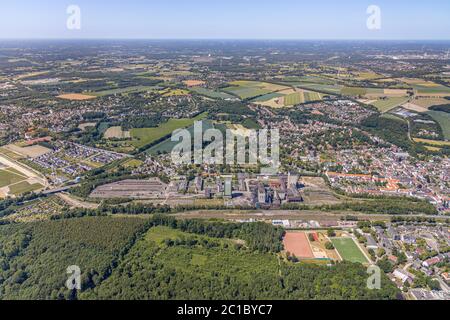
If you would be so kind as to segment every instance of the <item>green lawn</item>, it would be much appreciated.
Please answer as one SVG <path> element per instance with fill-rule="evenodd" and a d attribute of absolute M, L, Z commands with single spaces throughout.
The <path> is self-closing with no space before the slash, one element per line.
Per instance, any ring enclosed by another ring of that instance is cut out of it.
<path fill-rule="evenodd" d="M 342 258 L 347 261 L 353 262 L 366 263 L 368 262 L 366 258 L 352 238 L 333 238 L 331 241 L 339 253 Z"/>
<path fill-rule="evenodd" d="M 0 172 L 0 188 L 16 183 L 20 182 L 26 179 L 26 178 L 21 175 L 17 174 L 7 170 L 1 169 Z"/>
<path fill-rule="evenodd" d="M 137 128 L 131 130 L 131 135 L 133 139 L 132 143 L 136 148 L 140 148 L 171 134 L 173 132 L 178 129 L 186 128 L 194 124 L 195 121 L 200 121 L 206 117 L 206 113 L 205 113 L 191 119 L 171 119 L 167 122 L 162 124 L 157 127 L 153 128 Z"/>

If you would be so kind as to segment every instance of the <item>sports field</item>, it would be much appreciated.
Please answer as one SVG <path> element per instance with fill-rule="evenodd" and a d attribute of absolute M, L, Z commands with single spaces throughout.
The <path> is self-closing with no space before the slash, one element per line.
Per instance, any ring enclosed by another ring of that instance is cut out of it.
<path fill-rule="evenodd" d="M 352 238 L 333 238 L 331 240 L 336 249 L 344 260 L 352 262 L 367 263 L 368 261 L 357 245 Z"/>
<path fill-rule="evenodd" d="M 285 249 L 285 251 L 290 253 L 294 255 L 300 259 L 312 259 L 315 257 L 313 253 L 310 245 L 306 235 L 304 232 L 287 232 L 283 241 Z"/>

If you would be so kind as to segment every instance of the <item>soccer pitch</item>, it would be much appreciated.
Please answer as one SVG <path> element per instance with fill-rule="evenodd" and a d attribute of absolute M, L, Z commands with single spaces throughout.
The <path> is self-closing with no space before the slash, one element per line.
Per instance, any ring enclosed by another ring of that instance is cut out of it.
<path fill-rule="evenodd" d="M 340 255 L 344 260 L 352 262 L 367 263 L 368 261 L 357 245 L 352 238 L 333 238 L 331 241 Z"/>

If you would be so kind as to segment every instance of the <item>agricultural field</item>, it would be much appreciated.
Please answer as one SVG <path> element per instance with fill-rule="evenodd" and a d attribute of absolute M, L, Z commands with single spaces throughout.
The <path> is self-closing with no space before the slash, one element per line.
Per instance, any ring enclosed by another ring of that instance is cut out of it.
<path fill-rule="evenodd" d="M 147 150 L 146 151 L 147 154 L 156 155 L 162 153 L 170 153 L 173 149 L 178 143 L 179 142 L 172 142 L 170 137 L 164 141 L 152 147 Z M 207 129 L 211 129 L 215 127 L 211 121 L 205 120 L 204 119 L 202 127 L 204 133 Z M 194 133 L 194 126 L 192 125 L 187 130 L 191 133 L 192 137 Z"/>
<path fill-rule="evenodd" d="M 436 106 L 449 104 L 450 102 L 449 100 L 442 98 L 419 98 L 412 101 L 413 104 L 417 105 L 426 109 L 428 109 L 431 107 Z"/>
<path fill-rule="evenodd" d="M 308 89 L 314 91 L 322 92 L 324 93 L 338 95 L 340 94 L 344 87 L 340 85 L 335 85 L 331 84 L 329 85 L 325 84 L 307 83 L 293 83 L 293 85 L 299 88 Z"/>
<path fill-rule="evenodd" d="M 274 93 L 265 95 L 252 100 L 252 102 L 262 105 L 274 108 L 278 108 L 289 107 L 296 105 L 315 101 L 319 101 L 323 98 L 322 94 L 316 92 L 308 91 L 301 89 L 287 89 Z"/>
<path fill-rule="evenodd" d="M 439 111 L 428 111 L 427 114 L 431 116 L 441 127 L 443 132 L 444 137 L 446 140 L 450 140 L 450 114 L 445 112 Z"/>
<path fill-rule="evenodd" d="M 205 84 L 205 82 L 200 80 L 187 80 L 182 82 L 188 87 L 193 87 L 200 86 Z"/>
<path fill-rule="evenodd" d="M 189 95 L 189 91 L 188 90 L 178 89 L 169 89 L 162 93 L 163 96 L 166 97 L 182 96 Z"/>
<path fill-rule="evenodd" d="M 352 262 L 367 263 L 369 262 L 361 250 L 352 238 L 332 238 L 331 240 L 334 246 L 339 253 L 343 260 Z"/>
<path fill-rule="evenodd" d="M 372 103 L 371 104 L 377 108 L 380 112 L 384 113 L 389 111 L 405 103 L 410 99 L 406 97 L 390 97 L 392 98 L 382 99 L 378 100 Z"/>
<path fill-rule="evenodd" d="M 73 93 L 69 94 L 64 94 L 57 96 L 57 98 L 65 100 L 78 101 L 82 101 L 94 99 L 96 98 L 96 96 L 92 94 L 78 94 Z"/>
<path fill-rule="evenodd" d="M 212 89 L 208 89 L 201 87 L 193 87 L 189 89 L 191 90 L 191 91 L 204 96 L 207 97 L 215 99 L 231 99 L 235 98 L 235 97 L 229 94 L 223 92 L 211 90 Z"/>
<path fill-rule="evenodd" d="M 101 97 L 106 96 L 120 94 L 136 93 L 143 92 L 149 92 L 159 90 L 161 89 L 161 87 L 155 86 L 131 86 L 133 87 L 118 88 L 89 93 L 97 97 Z"/>
<path fill-rule="evenodd" d="M 222 90 L 227 93 L 237 96 L 241 99 L 246 100 L 244 99 L 249 99 L 284 90 L 290 88 L 283 86 L 264 82 L 254 81 L 235 81 L 230 83 L 231 86 L 223 89 Z"/>
<path fill-rule="evenodd" d="M 107 129 L 103 136 L 104 139 L 126 139 L 131 138 L 130 132 L 122 130 L 122 127 L 118 126 L 114 126 L 116 127 L 111 127 Z"/>
<path fill-rule="evenodd" d="M 169 135 L 173 132 L 178 129 L 186 128 L 194 124 L 195 121 L 199 121 L 205 118 L 207 114 L 203 114 L 191 119 L 171 119 L 167 122 L 162 124 L 155 128 L 137 128 L 131 130 L 132 143 L 136 148 L 140 148 L 150 144 L 153 142 L 165 137 Z"/>
<path fill-rule="evenodd" d="M 37 183 L 30 183 L 26 181 L 23 181 L 15 184 L 11 184 L 9 187 L 9 192 L 15 196 L 19 196 L 19 195 L 39 190 L 43 187 L 41 184 Z"/>
<path fill-rule="evenodd" d="M 12 184 L 18 183 L 27 179 L 28 178 L 19 173 L 15 171 L 14 171 L 10 168 L 3 168 L 5 169 L 0 169 L 0 188 L 2 188 L 8 186 Z"/>
<path fill-rule="evenodd" d="M 363 96 L 367 94 L 368 93 L 368 89 L 367 88 L 353 87 L 344 87 L 341 91 L 340 93 L 345 96 Z"/>
<path fill-rule="evenodd" d="M 4 148 L 16 154 L 21 156 L 23 158 L 33 158 L 33 159 L 46 154 L 52 151 L 51 149 L 38 145 L 23 147 L 15 144 L 12 144 L 4 146 Z"/>
<path fill-rule="evenodd" d="M 413 78 L 401 78 L 399 80 L 411 86 L 416 91 L 418 96 L 423 97 L 441 97 L 450 96 L 450 88 L 433 82 L 421 79 Z"/>
<path fill-rule="evenodd" d="M 446 141 L 432 140 L 426 139 L 414 138 L 413 140 L 418 143 L 420 143 L 432 146 L 438 147 L 449 146 L 450 148 L 450 141 Z"/>

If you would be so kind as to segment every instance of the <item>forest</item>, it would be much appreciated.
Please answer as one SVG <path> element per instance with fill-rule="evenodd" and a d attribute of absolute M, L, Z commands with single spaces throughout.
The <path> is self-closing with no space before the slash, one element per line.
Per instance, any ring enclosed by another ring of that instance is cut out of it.
<path fill-rule="evenodd" d="M 398 299 L 398 291 L 384 274 L 382 290 L 368 290 L 366 286 L 367 273 L 364 266 L 358 264 L 342 263 L 330 267 L 285 261 L 278 253 L 283 249 L 281 241 L 285 230 L 264 223 L 246 224 L 223 223 L 216 221 L 178 220 L 162 215 L 156 215 L 152 218 L 96 217 L 74 218 L 43 222 L 0 226 L 0 299 L 317 299 Z M 68 276 L 66 268 L 73 265 L 79 266 L 82 272 L 82 291 L 75 291 L 64 288 Z"/>

